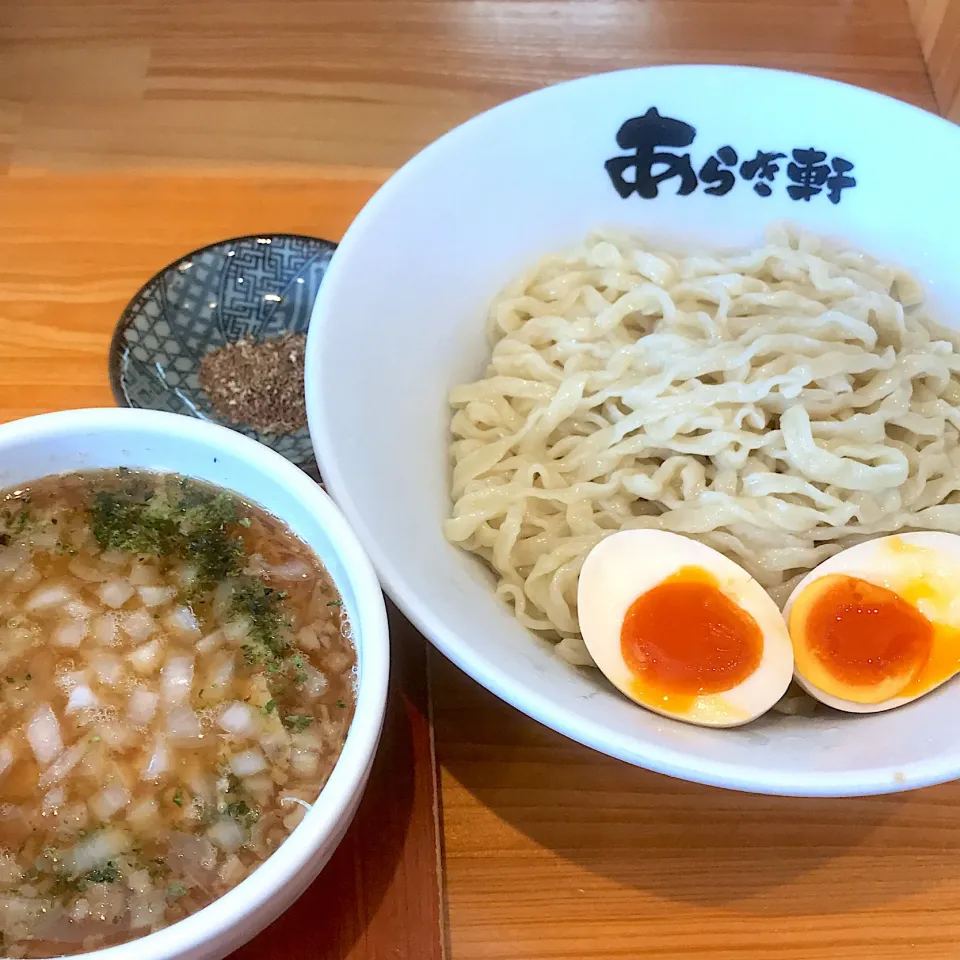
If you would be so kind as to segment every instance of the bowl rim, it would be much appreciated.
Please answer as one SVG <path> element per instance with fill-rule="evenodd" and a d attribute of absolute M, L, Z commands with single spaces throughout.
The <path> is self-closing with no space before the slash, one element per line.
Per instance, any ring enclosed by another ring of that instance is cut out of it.
<path fill-rule="evenodd" d="M 139 431 L 173 440 L 186 434 L 215 453 L 224 451 L 242 460 L 250 470 L 268 475 L 280 486 L 285 486 L 310 508 L 330 539 L 356 597 L 354 636 L 360 666 L 356 708 L 343 749 L 317 801 L 292 834 L 255 870 L 239 884 L 202 909 L 166 927 L 117 945 L 68 956 L 70 960 L 128 960 L 133 949 L 141 960 L 175 960 L 225 936 L 248 915 L 265 912 L 271 900 L 296 880 L 329 841 L 334 849 L 351 820 L 364 787 L 380 739 L 386 707 L 390 657 L 386 607 L 375 569 L 347 521 L 328 494 L 293 463 L 258 442 L 214 423 L 167 412 L 133 408 L 94 408 L 42 414 L 0 425 L 0 456 L 9 446 L 29 444 L 66 435 Z M 217 484 L 229 490 L 229 484 Z"/>
<path fill-rule="evenodd" d="M 615 80 L 686 74 L 686 79 L 715 80 L 724 76 L 751 75 L 759 82 L 777 80 L 883 103 L 894 111 L 906 111 L 955 132 L 960 152 L 960 127 L 928 111 L 885 94 L 843 82 L 803 73 L 758 67 L 717 64 L 678 64 L 631 68 L 590 75 L 542 88 L 495 106 L 457 126 L 421 150 L 382 185 L 350 225 L 336 251 L 315 302 L 306 350 L 305 387 L 308 422 L 316 456 L 327 486 L 370 555 L 388 595 L 434 646 L 475 680 L 520 711 L 569 738 L 602 753 L 663 774 L 698 783 L 761 794 L 808 797 L 841 797 L 893 793 L 935 784 L 960 777 L 960 756 L 952 762 L 937 759 L 853 773 L 837 772 L 770 773 L 744 764 L 703 760 L 676 749 L 653 746 L 601 723 L 576 717 L 554 698 L 532 691 L 476 649 L 461 640 L 456 629 L 439 620 L 400 564 L 395 563 L 355 503 L 330 435 L 321 395 L 320 376 L 325 353 L 323 331 L 343 287 L 348 287 L 347 265 L 368 231 L 421 168 L 465 138 L 485 129 L 491 137 L 499 120 L 564 98 L 568 88 L 600 87 Z"/>

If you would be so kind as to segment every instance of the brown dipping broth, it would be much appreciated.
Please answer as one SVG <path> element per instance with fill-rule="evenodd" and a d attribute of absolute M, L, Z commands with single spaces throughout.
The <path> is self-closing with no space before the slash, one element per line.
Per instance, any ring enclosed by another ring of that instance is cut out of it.
<path fill-rule="evenodd" d="M 0 495 L 0 935 L 0 953 L 15 957 L 50 957 L 102 948 L 145 935 L 195 912 L 235 886 L 278 848 L 316 800 L 342 749 L 355 707 L 356 657 L 339 595 L 317 556 L 278 519 L 233 495 L 182 477 L 126 471 L 94 471 L 46 478 Z M 131 550 L 112 541 L 124 538 L 122 515 L 93 509 L 107 493 L 151 505 L 179 546 L 167 551 Z M 189 544 L 189 505 L 198 503 L 199 517 L 229 515 L 204 527 L 214 544 L 237 544 L 232 574 L 212 582 L 202 571 L 207 541 Z"/>

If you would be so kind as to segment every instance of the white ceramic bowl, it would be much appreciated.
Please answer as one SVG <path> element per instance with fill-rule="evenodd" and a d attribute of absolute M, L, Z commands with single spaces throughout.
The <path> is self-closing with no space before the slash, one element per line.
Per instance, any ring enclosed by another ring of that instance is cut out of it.
<path fill-rule="evenodd" d="M 960 316 L 960 192 L 951 178 L 960 166 L 960 129 L 920 110 L 860 89 L 800 75 L 731 67 L 663 67 L 591 77 L 533 93 L 477 117 L 423 151 L 384 186 L 352 225 L 334 257 L 317 302 L 308 343 L 307 390 L 311 433 L 328 487 L 368 549 L 389 593 L 425 634 L 459 666 L 506 701 L 557 730 L 611 756 L 686 779 L 753 791 L 805 795 L 858 795 L 907 789 L 960 776 L 960 743 L 954 723 L 960 708 L 960 681 L 903 709 L 867 718 L 832 715 L 814 721 L 773 716 L 733 732 L 696 728 L 637 709 L 592 671 L 571 668 L 519 625 L 493 595 L 490 578 L 477 561 L 445 542 L 440 524 L 448 512 L 448 389 L 481 374 L 489 351 L 482 330 L 487 305 L 500 288 L 543 254 L 577 243 L 595 226 L 620 225 L 666 241 L 725 247 L 758 245 L 770 220 L 790 218 L 820 233 L 838 235 L 881 258 L 899 260 L 926 281 L 941 319 Z M 654 200 L 616 192 L 604 162 L 631 153 L 615 140 L 622 123 L 653 108 L 696 129 L 692 144 L 673 151 L 690 155 L 696 172 L 723 146 L 737 152 L 733 190 L 721 196 L 706 194 L 703 182 L 689 195 L 678 195 L 679 180 L 665 180 Z M 823 150 L 831 181 L 808 201 L 789 196 L 792 150 Z M 737 169 L 761 150 L 786 153 L 765 197 Z M 832 202 L 827 191 L 835 174 L 857 180 Z"/>
<path fill-rule="evenodd" d="M 231 891 L 197 913 L 161 931 L 115 947 L 78 955 L 87 960 L 217 960 L 241 946 L 293 903 L 326 864 L 353 818 L 367 779 L 379 739 L 385 707 L 389 666 L 389 646 L 384 602 L 374 570 L 344 518 L 319 486 L 284 458 L 256 442 L 220 426 L 172 414 L 144 410 L 106 409 L 54 413 L 0 425 L 0 490 L 54 473 L 121 466 L 179 473 L 234 491 L 280 518 L 318 554 L 334 580 L 351 619 L 358 657 L 357 709 L 341 755 L 321 795 L 295 831 L 267 861 Z"/>

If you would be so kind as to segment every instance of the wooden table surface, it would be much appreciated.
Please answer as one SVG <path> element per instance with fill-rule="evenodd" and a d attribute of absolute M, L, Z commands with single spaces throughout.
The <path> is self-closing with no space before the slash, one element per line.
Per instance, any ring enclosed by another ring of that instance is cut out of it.
<path fill-rule="evenodd" d="M 337 238 L 386 173 L 431 139 L 484 107 L 554 80 L 620 66 L 681 61 L 721 61 L 787 67 L 860 83 L 934 110 L 956 110 L 960 0 L 912 0 L 916 33 L 904 0 L 221 0 L 0 0 L 0 249 L 0 420 L 61 408 L 109 404 L 105 350 L 118 312 L 144 279 L 183 251 L 226 236 L 255 231 L 296 231 Z M 459 673 L 394 616 L 395 671 L 387 731 L 368 794 L 348 839 L 304 899 L 236 957 L 246 960 L 595 960 L 689 960 L 873 960 L 955 958 L 960 940 L 960 787 L 951 785 L 893 797 L 831 802 L 762 798 L 687 785 L 598 756 L 521 716 Z"/>

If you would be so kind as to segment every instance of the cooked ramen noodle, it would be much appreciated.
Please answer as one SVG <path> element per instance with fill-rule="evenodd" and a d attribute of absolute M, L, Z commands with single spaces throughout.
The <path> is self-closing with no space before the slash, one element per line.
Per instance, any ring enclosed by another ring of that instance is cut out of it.
<path fill-rule="evenodd" d="M 226 492 L 175 476 L 118 471 L 53 476 L 0 496 L 0 932 L 4 957 L 50 957 L 104 947 L 151 932 L 196 911 L 238 884 L 277 848 L 316 800 L 340 753 L 354 709 L 355 654 L 338 594 L 316 556 L 274 517 Z"/>
<path fill-rule="evenodd" d="M 840 549 L 876 535 L 911 529 L 960 530 L 960 337 L 937 326 L 923 310 L 921 287 L 901 270 L 829 241 L 778 224 L 757 249 L 723 256 L 672 256 L 623 234 L 594 234 L 578 249 L 546 258 L 501 293 L 488 314 L 493 350 L 483 379 L 452 390 L 452 517 L 445 525 L 449 539 L 486 560 L 497 576 L 496 590 L 524 625 L 559 643 L 558 652 L 577 664 L 591 662 L 577 630 L 576 591 L 580 566 L 590 549 L 612 531 L 653 527 L 696 537 L 742 564 L 781 604 L 799 577 Z"/>

